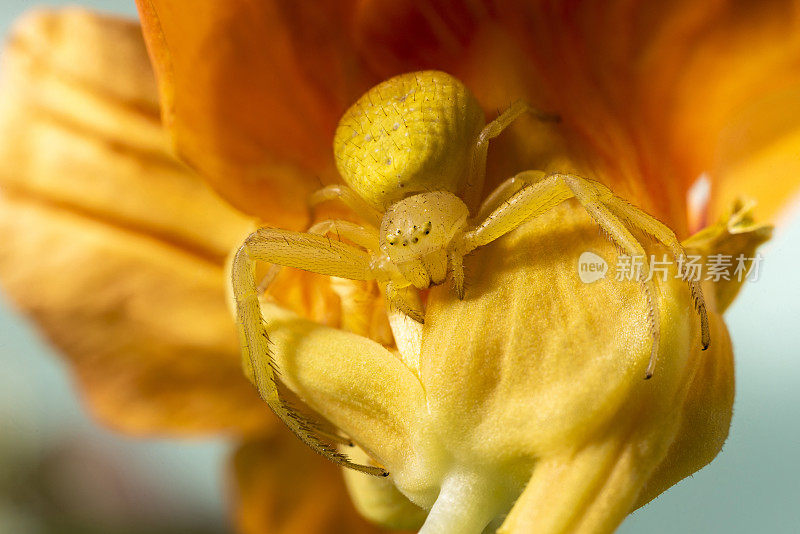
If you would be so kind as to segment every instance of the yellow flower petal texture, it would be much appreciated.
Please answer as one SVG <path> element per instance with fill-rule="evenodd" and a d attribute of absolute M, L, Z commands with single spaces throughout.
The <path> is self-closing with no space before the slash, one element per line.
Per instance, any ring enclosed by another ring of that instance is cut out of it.
<path fill-rule="evenodd" d="M 692 298 L 673 267 L 668 281 L 660 284 L 661 356 L 654 379 L 643 380 L 651 339 L 645 297 L 638 282 L 615 280 L 612 270 L 608 277 L 587 285 L 578 277 L 578 257 L 590 250 L 613 265 L 618 257 L 580 205 L 571 201 L 468 257 L 466 266 L 471 284 L 462 302 L 445 285 L 431 290 L 418 360 L 402 354 L 396 357 L 371 340 L 314 324 L 266 303 L 261 307 L 283 381 L 312 408 L 348 434 L 389 472 L 400 496 L 374 482 L 372 490 L 350 482 L 359 501 L 372 495 L 378 504 L 371 512 L 373 519 L 385 525 L 404 526 L 393 513 L 399 508 L 413 518 L 414 506 L 430 511 L 421 532 L 481 532 L 489 524 L 503 532 L 612 532 L 630 511 L 713 459 L 727 435 L 733 399 L 732 349 L 714 298 L 710 301 L 712 348 L 702 352 Z M 748 224 L 746 212 L 737 211 L 694 241 L 694 253 L 750 253 L 769 235 L 769 229 Z"/>

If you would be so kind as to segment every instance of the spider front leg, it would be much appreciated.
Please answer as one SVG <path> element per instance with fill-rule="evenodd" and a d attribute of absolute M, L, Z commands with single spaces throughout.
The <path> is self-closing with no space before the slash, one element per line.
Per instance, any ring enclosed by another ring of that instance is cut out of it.
<path fill-rule="evenodd" d="M 375 279 L 385 282 L 385 291 L 387 300 L 399 310 L 418 322 L 424 323 L 424 313 L 416 297 L 408 294 L 408 282 L 399 273 L 394 266 L 383 257 L 372 257 L 370 264 Z M 368 251 L 380 251 L 379 242 L 376 230 L 346 221 L 338 220 L 325 220 L 313 225 L 308 229 L 308 233 L 323 236 L 329 233 L 348 240 Z M 284 265 L 275 263 L 270 268 L 258 286 L 258 293 L 263 294 L 274 280 Z"/>
<path fill-rule="evenodd" d="M 378 245 L 379 241 L 375 230 L 371 228 L 358 225 L 349 221 L 337 220 L 325 220 L 311 226 L 307 233 L 323 236 L 329 233 L 334 234 L 339 238 L 344 238 L 365 249 L 374 251 L 379 249 Z M 280 264 L 274 263 L 264 276 L 258 286 L 258 293 L 262 294 L 266 292 L 269 286 L 274 280 L 280 272 L 283 266 Z"/>
<path fill-rule="evenodd" d="M 386 476 L 387 472 L 380 468 L 356 464 L 337 451 L 334 443 L 338 438 L 322 430 L 317 424 L 292 408 L 279 394 L 278 370 L 270 348 L 268 333 L 264 327 L 255 279 L 255 261 L 264 261 L 285 266 L 290 266 L 327 275 L 358 280 L 371 280 L 382 274 L 374 271 L 371 256 L 365 252 L 347 244 L 320 236 L 275 229 L 264 228 L 256 231 L 247 238 L 234 257 L 232 268 L 232 283 L 236 306 L 242 351 L 246 369 L 250 371 L 260 391 L 264 400 L 282 421 L 305 443 L 318 453 L 339 464 L 371 475 Z M 258 363 L 266 360 L 267 366 Z"/>
<path fill-rule="evenodd" d="M 503 203 L 523 188 L 534 184 L 542 180 L 548 174 L 543 171 L 524 171 L 505 181 L 498 186 L 495 190 L 491 192 L 481 204 L 475 219 L 479 221 L 484 220 Z"/>
<path fill-rule="evenodd" d="M 666 245 L 679 257 L 683 255 L 683 250 L 673 233 L 665 226 L 643 212 L 618 198 L 607 188 L 601 184 L 571 174 L 553 174 L 519 191 L 495 209 L 474 229 L 465 233 L 456 250 L 463 255 L 496 239 L 527 221 L 543 213 L 570 198 L 576 198 L 603 230 L 618 249 L 633 257 L 644 256 L 645 252 L 642 246 L 626 227 L 622 220 L 627 221 L 630 225 L 650 234 Z M 655 299 L 656 293 L 654 281 L 648 276 L 649 270 L 646 264 L 642 266 L 643 286 L 649 304 L 649 320 L 653 342 L 650 358 L 646 372 L 646 379 L 651 377 L 655 366 L 660 332 L 659 310 Z M 704 349 L 709 344 L 708 323 L 700 287 L 690 283 L 690 289 L 695 299 L 701 323 L 701 338 Z M 532 175 L 529 171 L 514 178 L 520 180 L 530 179 Z"/>

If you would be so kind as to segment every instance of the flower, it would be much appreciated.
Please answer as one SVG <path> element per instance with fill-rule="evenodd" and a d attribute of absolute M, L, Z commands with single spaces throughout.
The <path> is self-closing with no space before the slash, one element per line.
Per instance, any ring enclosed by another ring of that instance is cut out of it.
<path fill-rule="evenodd" d="M 489 111 L 522 97 L 563 117 L 557 129 L 528 119 L 510 129 L 491 147 L 487 190 L 521 169 L 574 170 L 600 180 L 673 228 L 689 250 L 706 256 L 723 251 L 751 255 L 770 229 L 755 223 L 751 206 L 733 202 L 740 193 L 758 198 L 761 219 L 774 213 L 797 184 L 798 50 L 797 9 L 791 2 L 745 6 L 732 3 L 540 2 L 518 5 L 382 2 L 297 4 L 273 2 L 196 3 L 140 0 L 139 7 L 160 90 L 163 119 L 176 150 L 231 205 L 262 222 L 299 230 L 310 220 L 306 196 L 322 183 L 337 181 L 329 144 L 339 115 L 363 90 L 393 74 L 425 68 L 445 69 L 465 81 Z M 425 532 L 480 532 L 488 522 L 507 532 L 611 531 L 630 511 L 713 459 L 728 433 L 733 390 L 731 349 L 721 314 L 739 289 L 734 281 L 707 286 L 713 345 L 702 353 L 686 289 L 679 282 L 662 285 L 662 358 L 653 381 L 643 382 L 640 371 L 649 340 L 637 286 L 581 285 L 567 268 L 584 249 L 613 254 L 584 213 L 570 202 L 469 257 L 472 297 L 459 302 L 444 285 L 429 291 L 426 330 L 394 325 L 397 354 L 388 333 L 375 287 L 333 283 L 324 277 L 287 273 L 272 301 L 263 305 L 285 381 L 292 390 L 391 471 L 390 481 L 346 473 L 349 488 L 362 513 L 390 527 L 418 528 L 430 508 Z M 223 305 L 222 260 L 253 222 L 212 196 L 196 176 L 171 160 L 154 116 L 155 98 L 132 27 L 119 23 L 104 29 L 90 15 L 44 16 L 37 31 L 21 32 L 14 43 L 31 73 L 50 73 L 19 98 L 31 107 L 3 109 L 4 124 L 24 132 L 15 144 L 4 135 L 2 228 L 10 241 L 0 259 L 0 278 L 11 295 L 69 355 L 96 411 L 117 426 L 134 432 L 227 430 L 245 438 L 268 433 L 237 457 L 246 504 L 240 525 L 254 531 L 259 498 L 272 499 L 277 493 L 250 466 L 288 478 L 265 454 L 301 454 L 278 438 L 273 423 L 237 371 L 235 339 Z M 104 49 L 114 61 L 77 61 L 68 38 L 54 43 L 67 21 L 116 48 Z M 83 136 L 104 144 L 80 163 L 103 161 L 112 183 L 79 181 L 98 174 L 74 165 L 68 182 L 52 180 L 68 171 L 77 148 L 66 140 Z M 691 218 L 685 200 L 692 182 L 705 172 L 713 191 L 707 207 Z M 63 282 L 44 294 L 31 282 L 54 271 Z M 35 144 L 58 134 L 64 151 L 46 156 Z M 110 156 L 130 156 L 131 170 Z"/>
<path fill-rule="evenodd" d="M 0 227 L 5 240 L 0 250 L 0 275 L 4 291 L 66 357 L 91 413 L 105 424 L 131 435 L 198 436 L 224 432 L 237 444 L 230 463 L 236 496 L 235 520 L 244 533 L 376 532 L 350 506 L 338 469 L 301 446 L 277 425 L 241 372 L 235 327 L 225 305 L 223 264 L 227 254 L 249 230 L 253 221 L 221 201 L 198 177 L 170 154 L 167 136 L 160 123 L 156 86 L 138 23 L 71 8 L 62 11 L 34 11 L 17 23 L 4 54 L 0 107 Z"/>

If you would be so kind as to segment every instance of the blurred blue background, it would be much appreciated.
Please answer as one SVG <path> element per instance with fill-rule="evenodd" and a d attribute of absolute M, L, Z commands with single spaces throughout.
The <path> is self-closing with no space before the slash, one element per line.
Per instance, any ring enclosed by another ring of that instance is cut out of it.
<path fill-rule="evenodd" d="M 7 305 L 0 303 L 0 496 L 0 533 L 89 532 L 72 522 L 44 521 L 37 507 L 24 499 L 31 485 L 42 484 L 41 474 L 24 466 L 57 466 L 57 480 L 46 480 L 48 502 L 81 518 L 97 532 L 134 532 L 125 526 L 137 525 L 141 532 L 227 532 L 225 462 L 229 446 L 221 440 L 194 441 L 129 439 L 98 427 L 82 411 L 66 370 L 59 359 Z M 760 250 L 765 257 L 761 279 L 746 286 L 726 316 L 736 352 L 737 392 L 731 435 L 721 455 L 709 466 L 685 480 L 629 518 L 620 529 L 620 533 L 800 533 L 800 272 L 800 209 L 794 209 L 795 216 L 786 220 L 771 243 Z M 0 35 L 5 35 L 12 21 L 32 5 L 64 5 L 68 2 L 36 2 L 3 0 L 0 10 Z M 136 16 L 133 0 L 79 1 L 83 6 Z"/>

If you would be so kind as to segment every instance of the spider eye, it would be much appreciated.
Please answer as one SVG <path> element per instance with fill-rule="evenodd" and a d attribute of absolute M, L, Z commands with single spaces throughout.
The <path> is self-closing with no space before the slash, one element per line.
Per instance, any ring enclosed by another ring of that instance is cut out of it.
<path fill-rule="evenodd" d="M 416 237 L 415 236 L 412 240 L 413 243 L 416 243 L 420 240 Z"/>
<path fill-rule="evenodd" d="M 428 230 L 427 228 L 424 233 L 426 235 L 428 235 L 430 232 L 429 228 Z"/>

